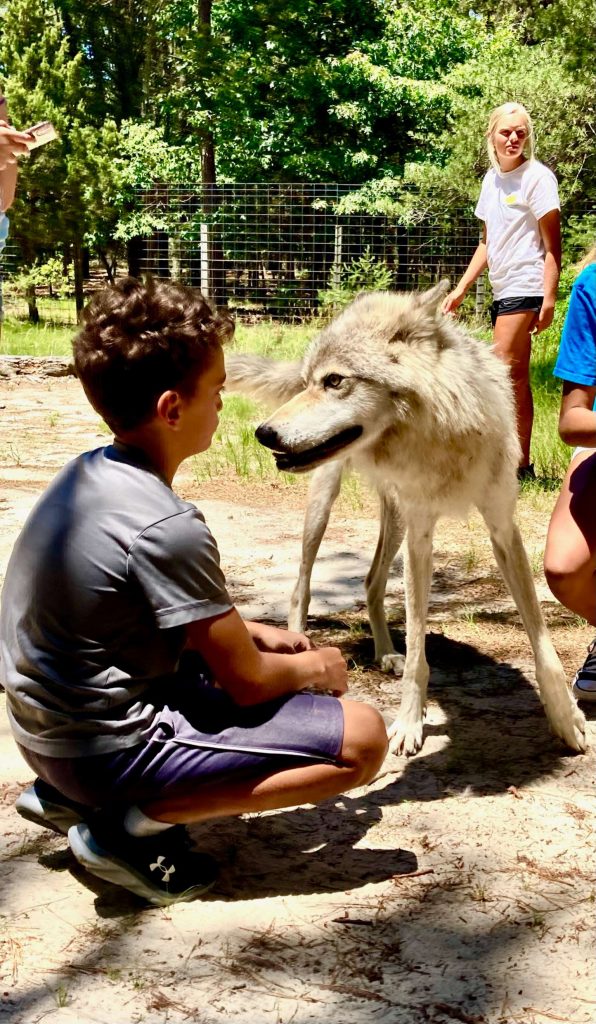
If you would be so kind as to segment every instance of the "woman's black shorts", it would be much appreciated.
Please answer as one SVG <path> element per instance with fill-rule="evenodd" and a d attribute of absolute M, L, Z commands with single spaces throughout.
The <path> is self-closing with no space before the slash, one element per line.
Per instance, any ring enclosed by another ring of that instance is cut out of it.
<path fill-rule="evenodd" d="M 491 322 L 494 328 L 497 318 L 500 316 L 526 311 L 532 311 L 539 313 L 543 303 L 543 296 L 531 296 L 529 297 L 507 297 L 493 302 L 490 308 Z"/>

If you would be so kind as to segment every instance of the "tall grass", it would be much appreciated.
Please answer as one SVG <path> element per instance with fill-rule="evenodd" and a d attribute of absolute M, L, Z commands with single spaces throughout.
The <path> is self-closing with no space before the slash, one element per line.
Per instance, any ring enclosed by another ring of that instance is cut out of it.
<path fill-rule="evenodd" d="M 534 340 L 531 373 L 535 412 L 532 455 L 542 486 L 549 488 L 558 486 L 567 467 L 570 451 L 558 438 L 557 425 L 561 383 L 552 376 L 566 305 L 565 300 L 558 304 L 553 325 Z M 249 400 L 233 394 L 226 397 L 220 426 L 211 449 L 195 460 L 194 471 L 197 479 L 214 478 L 232 470 L 239 478 L 246 480 L 276 478 L 291 486 L 294 479 L 291 475 L 278 475 L 271 455 L 260 446 L 253 435 L 255 425 L 263 418 L 264 408 Z M 279 359 L 298 359 L 321 326 L 319 321 L 307 324 L 283 325 L 272 322 L 263 322 L 253 325 L 238 323 L 230 351 L 249 351 Z M 45 325 L 33 326 L 8 317 L 3 326 L 0 344 L 0 354 L 40 356 L 47 355 L 69 356 L 75 328 Z M 474 333 L 490 342 L 490 330 L 474 323 Z M 354 483 L 354 501 L 358 501 L 357 487 Z"/>
<path fill-rule="evenodd" d="M 74 327 L 55 326 L 48 324 L 34 325 L 8 317 L 2 325 L 0 340 L 0 355 L 41 356 L 70 356 L 72 351 L 71 344 L 75 331 Z"/>

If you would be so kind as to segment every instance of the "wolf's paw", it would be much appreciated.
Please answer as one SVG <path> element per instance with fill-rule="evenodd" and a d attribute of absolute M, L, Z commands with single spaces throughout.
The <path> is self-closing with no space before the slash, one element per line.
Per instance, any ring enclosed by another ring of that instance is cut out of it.
<path fill-rule="evenodd" d="M 552 733 L 561 738 L 567 746 L 576 751 L 582 753 L 587 750 L 586 725 L 585 716 L 577 705 L 571 693 L 566 689 L 564 695 L 558 696 L 556 700 L 548 699 L 545 703 L 545 709 Z"/>
<path fill-rule="evenodd" d="M 404 754 L 408 756 L 412 755 L 421 749 L 423 741 L 423 724 L 422 719 L 412 722 L 407 722 L 398 718 L 388 729 L 389 745 L 389 752 L 393 754 Z"/>
<path fill-rule="evenodd" d="M 379 660 L 380 667 L 383 672 L 390 673 L 399 676 L 403 674 L 405 663 L 405 656 L 396 652 L 392 652 L 381 656 Z"/>
<path fill-rule="evenodd" d="M 537 668 L 536 674 L 541 698 L 552 733 L 562 739 L 565 744 L 573 750 L 583 753 L 587 747 L 585 718 L 567 684 L 562 666 L 558 662 L 551 664 Z"/>

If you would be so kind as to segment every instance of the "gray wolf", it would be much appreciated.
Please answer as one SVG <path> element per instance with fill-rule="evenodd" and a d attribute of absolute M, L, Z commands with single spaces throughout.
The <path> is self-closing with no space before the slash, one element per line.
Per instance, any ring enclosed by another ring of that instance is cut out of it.
<path fill-rule="evenodd" d="M 296 473 L 313 471 L 305 520 L 301 566 L 290 606 L 289 625 L 294 629 L 304 630 L 310 594 L 310 573 L 347 465 L 369 479 L 380 495 L 380 531 L 376 551 L 366 580 L 367 602 L 376 658 L 383 669 L 404 675 L 400 715 L 390 729 L 391 750 L 411 754 L 421 747 L 429 670 L 424 651 L 434 528 L 440 516 L 466 517 L 471 506 L 477 506 L 487 526 L 496 560 L 514 600 L 533 648 L 539 691 L 552 731 L 574 750 L 585 750 L 585 721 L 569 690 L 562 667 L 546 629 L 523 543 L 514 516 L 518 487 L 516 471 L 519 455 L 512 390 L 507 369 L 491 350 L 439 311 L 448 284 L 443 282 L 425 293 L 372 292 L 360 296 L 316 336 L 301 362 L 280 362 L 252 355 L 231 355 L 226 358 L 227 389 L 251 394 L 279 407 L 255 432 L 260 442 L 272 450 L 278 469 Z M 403 540 L 407 647 L 405 659 L 394 650 L 383 608 L 388 570 Z"/>

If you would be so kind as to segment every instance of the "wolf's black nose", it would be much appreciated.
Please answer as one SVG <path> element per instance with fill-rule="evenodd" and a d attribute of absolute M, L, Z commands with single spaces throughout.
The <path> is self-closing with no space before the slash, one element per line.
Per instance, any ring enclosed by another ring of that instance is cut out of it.
<path fill-rule="evenodd" d="M 279 450 L 279 438 L 277 432 L 266 423 L 262 423 L 256 430 L 255 435 L 258 441 L 264 446 L 274 450 Z"/>

